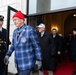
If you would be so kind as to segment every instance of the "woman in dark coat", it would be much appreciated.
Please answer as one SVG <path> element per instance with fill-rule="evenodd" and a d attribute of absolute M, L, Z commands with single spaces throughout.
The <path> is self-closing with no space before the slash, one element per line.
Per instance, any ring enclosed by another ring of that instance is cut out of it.
<path fill-rule="evenodd" d="M 55 52 L 56 54 L 55 49 L 55 45 L 53 40 L 50 34 L 51 33 L 46 32 L 45 29 L 45 25 L 43 24 L 41 24 L 38 26 L 40 34 L 38 34 L 39 41 L 42 51 L 42 57 L 43 61 L 42 59 L 42 65 L 41 70 L 48 70 L 50 75 L 51 71 L 53 71 L 56 69 L 56 65 Z M 42 75 L 44 74 L 40 74 L 38 75 Z M 51 75 L 53 75 L 52 73 Z"/>

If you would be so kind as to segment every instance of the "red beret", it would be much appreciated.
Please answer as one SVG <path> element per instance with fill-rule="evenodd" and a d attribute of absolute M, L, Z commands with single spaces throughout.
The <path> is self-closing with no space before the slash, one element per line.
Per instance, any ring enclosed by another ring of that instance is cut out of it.
<path fill-rule="evenodd" d="M 25 18 L 22 12 L 21 11 L 17 11 L 13 16 L 12 18 L 17 17 L 24 20 Z"/>

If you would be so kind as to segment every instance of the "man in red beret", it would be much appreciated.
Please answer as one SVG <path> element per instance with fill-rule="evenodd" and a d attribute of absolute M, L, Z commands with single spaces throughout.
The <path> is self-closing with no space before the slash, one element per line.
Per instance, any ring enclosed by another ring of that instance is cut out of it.
<path fill-rule="evenodd" d="M 36 32 L 34 28 L 25 24 L 24 22 L 25 18 L 22 12 L 20 11 L 16 12 L 13 16 L 13 21 L 15 25 L 17 28 L 14 30 L 13 35 L 12 42 L 11 46 L 6 54 L 4 61 L 7 66 L 7 64 L 8 60 L 14 50 L 15 52 L 15 65 L 17 66 L 18 74 L 19 75 L 30 75 L 31 70 L 35 65 L 36 63 L 38 66 L 38 70 L 41 66 L 41 59 L 42 61 L 41 54 L 41 47 L 40 49 L 38 38 Z"/>

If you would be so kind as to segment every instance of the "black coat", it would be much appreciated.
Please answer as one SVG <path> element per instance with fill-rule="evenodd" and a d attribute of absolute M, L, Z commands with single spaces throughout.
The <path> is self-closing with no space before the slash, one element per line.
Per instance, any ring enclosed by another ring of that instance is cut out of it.
<path fill-rule="evenodd" d="M 63 50 L 62 49 L 62 42 L 61 38 L 57 33 L 54 39 L 53 36 L 53 34 L 51 34 L 51 35 L 54 40 L 54 41 L 56 48 L 56 52 Z"/>
<path fill-rule="evenodd" d="M 61 52 L 65 52 L 65 51 L 67 48 L 67 42 L 65 38 L 61 37 L 62 44 L 62 48 Z"/>
<path fill-rule="evenodd" d="M 3 72 L 5 68 L 4 59 L 5 55 L 7 51 L 6 48 L 6 29 L 2 28 L 2 33 L 0 30 L 0 73 L 2 70 Z"/>
<path fill-rule="evenodd" d="M 43 58 L 42 63 L 42 69 L 45 70 L 55 70 L 56 68 L 55 53 L 56 55 L 55 49 L 55 45 L 53 40 L 50 34 L 50 33 L 45 32 L 42 38 L 40 34 L 38 34 L 39 41 L 42 51 L 42 60 Z"/>
<path fill-rule="evenodd" d="M 71 44 L 71 60 L 76 61 L 76 36 L 73 36 Z"/>

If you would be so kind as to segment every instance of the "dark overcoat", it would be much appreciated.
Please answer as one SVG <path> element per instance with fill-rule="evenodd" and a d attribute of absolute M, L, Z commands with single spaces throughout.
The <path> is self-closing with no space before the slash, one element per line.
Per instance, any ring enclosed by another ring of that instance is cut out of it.
<path fill-rule="evenodd" d="M 55 53 L 56 55 L 55 49 L 55 45 L 53 40 L 50 34 L 50 33 L 45 32 L 42 38 L 40 34 L 38 34 L 39 41 L 42 51 L 42 60 L 43 58 L 42 63 L 42 69 L 45 70 L 50 70 L 54 71 L 56 68 L 56 64 Z"/>
<path fill-rule="evenodd" d="M 74 37 L 73 35 L 71 46 L 71 59 L 72 61 L 76 61 L 76 34 Z"/>
<path fill-rule="evenodd" d="M 57 33 L 54 39 L 53 36 L 53 34 L 51 34 L 52 37 L 54 41 L 56 48 L 56 52 L 63 50 L 62 49 L 62 43 L 61 38 Z"/>
<path fill-rule="evenodd" d="M 2 31 L 0 31 L 0 72 L 4 71 L 5 69 L 4 58 L 7 51 L 6 48 L 6 29 L 2 28 Z"/>

